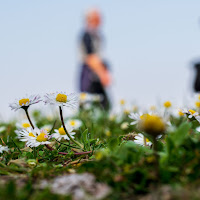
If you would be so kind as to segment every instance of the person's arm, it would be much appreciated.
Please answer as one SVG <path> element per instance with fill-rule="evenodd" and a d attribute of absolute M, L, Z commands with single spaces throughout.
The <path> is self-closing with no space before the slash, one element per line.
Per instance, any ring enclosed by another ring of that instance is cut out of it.
<path fill-rule="evenodd" d="M 85 61 L 88 66 L 96 73 L 100 80 L 103 85 L 106 86 L 110 85 L 111 81 L 111 77 L 109 72 L 108 71 L 104 66 L 99 58 L 96 54 L 88 54 Z"/>
<path fill-rule="evenodd" d="M 108 86 L 109 85 L 111 81 L 111 77 L 109 72 L 108 71 L 104 66 L 102 63 L 102 62 L 98 55 L 96 53 L 93 44 L 90 34 L 86 33 L 83 37 L 83 44 L 85 48 L 86 55 L 85 62 L 97 75 L 99 78 L 101 82 L 104 86 Z"/>

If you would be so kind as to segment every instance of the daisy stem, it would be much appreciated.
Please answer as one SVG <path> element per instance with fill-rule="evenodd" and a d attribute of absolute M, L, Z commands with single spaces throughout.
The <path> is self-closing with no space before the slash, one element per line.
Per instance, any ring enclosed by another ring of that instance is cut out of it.
<path fill-rule="evenodd" d="M 144 142 L 144 146 L 147 146 L 146 141 L 146 137 L 144 136 L 143 138 Z"/>
<path fill-rule="evenodd" d="M 70 134 L 68 132 L 65 126 L 63 118 L 63 117 L 62 109 L 59 105 L 60 117 L 64 130 L 69 138 L 71 138 L 69 139 L 80 147 L 83 148 L 83 145 L 78 142 L 72 138 Z"/>
<path fill-rule="evenodd" d="M 155 159 L 155 164 L 156 176 L 159 181 L 160 174 L 159 173 L 159 158 L 158 149 L 156 137 L 153 137 L 153 148 Z"/>
<path fill-rule="evenodd" d="M 36 159 L 37 155 L 36 147 L 33 147 L 33 152 L 35 160 Z"/>
<path fill-rule="evenodd" d="M 25 112 L 29 122 L 33 129 L 34 129 L 34 126 L 29 116 L 28 109 L 29 108 L 24 108 Z"/>

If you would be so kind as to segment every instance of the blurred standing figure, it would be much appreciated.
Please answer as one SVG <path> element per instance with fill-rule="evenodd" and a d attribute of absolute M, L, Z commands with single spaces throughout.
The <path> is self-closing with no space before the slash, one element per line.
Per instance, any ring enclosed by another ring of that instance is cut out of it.
<path fill-rule="evenodd" d="M 105 109 L 109 109 L 109 102 L 108 97 L 105 90 L 107 86 L 109 86 L 111 82 L 111 76 L 108 70 L 108 67 L 106 63 L 102 58 L 100 54 L 101 52 L 102 42 L 102 38 L 100 34 L 99 28 L 101 24 L 101 16 L 100 12 L 96 9 L 92 9 L 87 12 L 85 22 L 85 29 L 82 34 L 81 37 L 82 62 L 82 66 L 80 80 L 80 91 L 83 92 L 87 92 L 93 94 L 98 94 L 102 95 L 103 99 L 102 101 L 102 105 Z"/>

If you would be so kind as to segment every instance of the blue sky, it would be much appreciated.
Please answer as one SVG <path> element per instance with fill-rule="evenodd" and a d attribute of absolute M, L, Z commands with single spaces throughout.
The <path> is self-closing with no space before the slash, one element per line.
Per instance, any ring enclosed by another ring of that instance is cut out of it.
<path fill-rule="evenodd" d="M 77 84 L 79 68 L 78 37 L 83 27 L 83 19 L 84 13 L 87 8 L 95 6 L 100 8 L 104 16 L 104 22 L 102 30 L 106 39 L 105 52 L 105 58 L 111 63 L 114 81 L 113 86 L 110 88 L 115 104 L 119 99 L 124 98 L 131 102 L 136 102 L 141 105 L 150 105 L 155 103 L 159 99 L 162 101 L 169 99 L 173 101 L 181 101 L 192 93 L 190 91 L 191 87 L 192 75 L 190 68 L 192 62 L 200 57 L 200 16 L 199 11 L 200 5 L 200 1 L 196 0 L 165 0 L 167 1 L 153 0 L 149 1 L 143 0 L 110 1 L 102 0 L 97 1 L 93 0 L 75 1 L 57 0 L 36 0 L 32 1 L 22 0 L 11 0 L 7 1 L 0 1 L 0 67 L 1 71 L 0 76 L 0 89 L 1 93 L 0 108 L 0 116 L 10 116 L 10 110 L 8 107 L 8 103 L 25 94 L 31 94 L 51 92 L 60 90 L 72 92 L 77 91 Z"/>

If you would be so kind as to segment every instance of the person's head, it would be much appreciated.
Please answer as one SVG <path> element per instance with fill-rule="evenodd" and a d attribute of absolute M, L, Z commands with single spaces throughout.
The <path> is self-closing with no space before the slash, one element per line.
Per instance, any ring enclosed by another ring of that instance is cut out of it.
<path fill-rule="evenodd" d="M 86 14 L 86 22 L 88 27 L 92 29 L 96 29 L 100 26 L 101 22 L 101 15 L 98 9 L 93 8 L 93 9 L 88 10 Z"/>

